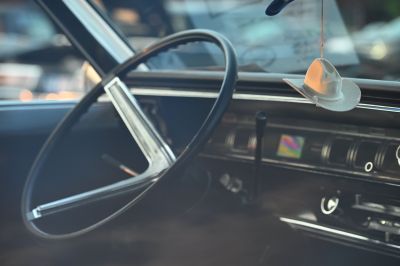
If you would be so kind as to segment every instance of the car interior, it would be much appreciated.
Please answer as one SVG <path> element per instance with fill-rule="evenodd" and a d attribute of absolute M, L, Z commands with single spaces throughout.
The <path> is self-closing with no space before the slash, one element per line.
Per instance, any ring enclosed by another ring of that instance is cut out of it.
<path fill-rule="evenodd" d="M 49 100 L 42 97 L 44 91 L 32 91 L 39 99 L 0 100 L 0 265 L 230 265 L 309 266 L 400 265 L 400 60 L 400 7 L 396 0 L 379 1 L 301 0 L 288 1 L 230 0 L 162 0 L 146 1 L 36 0 L 32 5 L 43 13 L 69 44 L 29 51 L 29 58 L 40 58 L 44 49 L 58 50 L 42 60 L 66 63 L 61 58 L 79 57 L 89 68 L 82 75 L 86 85 L 79 98 Z M 314 59 L 321 59 L 321 81 L 336 85 L 333 96 L 312 88 Z M 300 87 L 293 86 L 294 81 L 300 82 Z"/>

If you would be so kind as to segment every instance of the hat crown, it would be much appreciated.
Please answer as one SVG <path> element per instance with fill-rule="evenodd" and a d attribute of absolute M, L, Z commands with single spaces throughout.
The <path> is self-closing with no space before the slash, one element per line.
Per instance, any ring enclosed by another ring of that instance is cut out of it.
<path fill-rule="evenodd" d="M 335 100 L 342 97 L 342 79 L 335 67 L 327 60 L 322 58 L 318 58 L 313 61 L 308 70 L 305 77 L 304 84 L 306 88 L 316 94 L 317 97 L 328 100 Z"/>

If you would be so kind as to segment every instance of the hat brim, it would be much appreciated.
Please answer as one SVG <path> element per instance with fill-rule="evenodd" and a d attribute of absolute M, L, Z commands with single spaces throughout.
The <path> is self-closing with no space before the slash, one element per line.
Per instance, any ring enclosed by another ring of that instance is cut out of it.
<path fill-rule="evenodd" d="M 329 101 L 319 98 L 317 94 L 312 95 L 309 90 L 306 90 L 304 86 L 304 79 L 284 79 L 285 82 L 313 103 L 321 107 L 332 111 L 341 112 L 349 111 L 355 108 L 359 104 L 361 97 L 361 91 L 359 87 L 352 81 L 347 79 L 342 79 L 342 90 L 343 96 L 341 99 Z"/>

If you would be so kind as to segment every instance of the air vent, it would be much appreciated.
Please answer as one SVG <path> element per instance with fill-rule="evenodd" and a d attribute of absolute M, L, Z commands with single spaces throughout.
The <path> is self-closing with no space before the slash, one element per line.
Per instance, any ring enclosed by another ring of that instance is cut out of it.
<path fill-rule="evenodd" d="M 398 159 L 396 157 L 397 150 L 400 145 L 392 143 L 393 144 L 389 144 L 385 150 L 383 158 L 382 163 L 380 166 L 381 170 L 385 173 L 387 173 L 393 175 L 397 177 L 400 177 L 400 167 Z"/>
<path fill-rule="evenodd" d="M 374 166 L 375 165 L 378 158 L 376 158 L 378 150 L 380 145 L 376 142 L 362 141 L 358 143 L 355 154 L 354 161 L 354 165 L 355 167 L 360 169 L 364 169 L 366 164 L 370 162 L 371 164 L 372 162 Z"/>
<path fill-rule="evenodd" d="M 221 127 L 219 130 L 214 133 L 211 139 L 211 143 L 214 145 L 225 146 L 226 144 L 229 133 L 229 129 L 224 127 Z"/>
<path fill-rule="evenodd" d="M 236 132 L 234 142 L 233 148 L 237 150 L 248 151 L 250 137 L 252 133 L 252 130 L 243 128 L 239 128 L 241 129 L 237 129 Z"/>
<path fill-rule="evenodd" d="M 351 147 L 353 146 L 354 140 L 349 138 L 336 138 L 332 140 L 328 151 L 327 162 L 330 164 L 338 166 L 346 166 L 350 152 Z"/>

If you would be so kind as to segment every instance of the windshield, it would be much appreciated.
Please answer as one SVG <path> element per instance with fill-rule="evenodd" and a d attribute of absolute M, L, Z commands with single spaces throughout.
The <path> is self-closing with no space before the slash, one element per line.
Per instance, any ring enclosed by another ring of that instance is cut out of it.
<path fill-rule="evenodd" d="M 272 1 L 248 0 L 172 0 L 136 1 L 130 0 L 108 1 L 102 0 L 97 2 L 108 14 L 114 22 L 130 39 L 135 49 L 140 50 L 157 39 L 172 33 L 187 29 L 200 28 L 215 30 L 229 38 L 236 48 L 242 71 L 278 73 L 304 73 L 314 58 L 319 57 L 321 0 L 298 0 L 291 3 L 277 16 L 271 17 L 265 16 L 265 8 Z M 352 0 L 326 0 L 324 9 L 325 41 L 325 55 L 341 72 L 343 76 L 359 78 L 390 80 L 400 80 L 399 66 L 400 58 L 400 4 L 399 0 Z M 217 50 L 210 45 L 193 45 L 169 56 L 168 60 L 152 60 L 151 67 L 166 68 L 186 69 L 204 67 L 221 64 L 221 59 Z"/>

